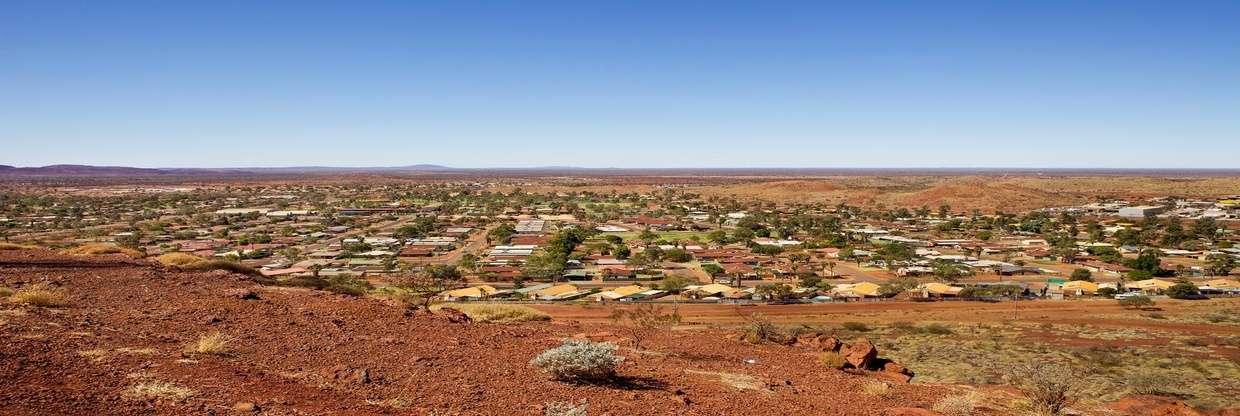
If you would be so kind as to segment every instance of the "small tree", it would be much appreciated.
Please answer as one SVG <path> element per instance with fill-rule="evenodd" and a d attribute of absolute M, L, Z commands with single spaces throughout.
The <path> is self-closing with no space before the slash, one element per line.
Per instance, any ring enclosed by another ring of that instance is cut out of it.
<path fill-rule="evenodd" d="M 1074 396 L 1079 393 L 1084 384 L 1081 376 L 1070 366 L 1058 363 L 1036 362 L 1028 362 L 1015 365 L 1008 372 L 1009 380 L 1021 390 L 1029 401 L 1035 414 L 1055 416 L 1060 414 L 1076 401 Z"/>
<path fill-rule="evenodd" d="M 1093 281 L 1092 277 L 1092 273 L 1088 269 L 1080 268 L 1076 268 L 1072 273 L 1070 279 L 1072 281 Z"/>
<path fill-rule="evenodd" d="M 642 304 L 630 309 L 616 308 L 611 315 L 611 319 L 617 324 L 628 328 L 634 344 L 634 349 L 641 349 L 641 341 L 659 331 L 669 329 L 680 323 L 682 318 L 674 307 L 670 312 L 665 313 L 663 308 L 648 304 Z"/>

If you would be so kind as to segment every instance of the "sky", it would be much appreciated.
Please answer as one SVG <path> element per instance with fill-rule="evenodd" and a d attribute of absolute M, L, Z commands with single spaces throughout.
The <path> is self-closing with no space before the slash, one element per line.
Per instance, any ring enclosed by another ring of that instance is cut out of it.
<path fill-rule="evenodd" d="M 819 167 L 1240 168 L 1240 1 L 745 1 L 258 1 L 2 1 L 0 14 L 0 165 L 33 166 L 64 163 L 148 167 L 392 166 L 430 164 L 473 168 L 559 166 L 647 168 L 716 167 Z"/>

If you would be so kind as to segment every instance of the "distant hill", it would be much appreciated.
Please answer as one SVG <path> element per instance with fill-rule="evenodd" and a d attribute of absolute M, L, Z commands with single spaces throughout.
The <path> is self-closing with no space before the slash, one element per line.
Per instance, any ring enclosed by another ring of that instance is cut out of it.
<path fill-rule="evenodd" d="M 391 167 L 338 167 L 316 166 L 278 167 L 207 168 L 146 168 L 60 164 L 37 167 L 18 167 L 0 164 L 0 176 L 17 177 L 25 176 L 38 177 L 66 177 L 99 176 L 120 177 L 129 176 L 202 175 L 235 174 L 333 173 L 404 172 L 422 171 L 435 172 L 453 171 L 458 169 L 439 165 L 425 164 Z"/>

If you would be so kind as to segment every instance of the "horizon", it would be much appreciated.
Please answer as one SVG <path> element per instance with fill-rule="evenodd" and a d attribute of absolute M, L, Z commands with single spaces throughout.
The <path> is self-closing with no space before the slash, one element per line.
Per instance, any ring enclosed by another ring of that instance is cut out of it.
<path fill-rule="evenodd" d="M 31 167 L 61 164 L 179 169 L 225 169 L 315 167 L 372 168 L 432 164 L 462 169 L 535 169 L 553 167 L 592 169 L 1063 169 L 1226 170 L 1240 167 L 1233 155 L 1240 154 L 1240 52 L 1239 4 L 1214 0 L 1178 5 L 1143 2 L 906 3 L 843 5 L 793 1 L 774 4 L 610 4 L 489 2 L 441 4 L 367 3 L 170 4 L 139 2 L 61 5 L 19 1 L 0 20 L 0 90 L 0 165 Z"/>

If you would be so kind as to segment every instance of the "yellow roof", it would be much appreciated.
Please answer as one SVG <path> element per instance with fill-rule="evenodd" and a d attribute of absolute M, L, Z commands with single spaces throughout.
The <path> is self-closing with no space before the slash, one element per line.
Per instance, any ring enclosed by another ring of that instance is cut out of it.
<path fill-rule="evenodd" d="M 1176 283 L 1158 279 L 1148 279 L 1144 280 L 1133 282 L 1131 286 L 1136 288 L 1143 289 L 1168 289 Z"/>
<path fill-rule="evenodd" d="M 537 296 L 557 296 L 578 291 L 578 289 L 575 285 L 569 284 L 562 284 L 546 288 L 533 293 Z"/>
<path fill-rule="evenodd" d="M 610 291 L 623 296 L 627 296 L 645 291 L 646 289 L 641 286 L 637 285 L 630 285 L 612 289 Z"/>
<path fill-rule="evenodd" d="M 709 284 L 699 287 L 696 291 L 706 294 L 710 295 L 719 294 L 723 294 L 725 295 L 738 290 L 727 285 L 717 284 Z"/>
<path fill-rule="evenodd" d="M 1240 288 L 1240 281 L 1235 280 L 1231 279 L 1215 279 L 1202 282 L 1206 285 L 1216 288 Z"/>
<path fill-rule="evenodd" d="M 1099 285 L 1097 283 L 1086 281 L 1070 281 L 1062 284 L 1062 291 L 1076 291 L 1078 290 L 1089 293 L 1095 292 L 1099 289 Z"/>
<path fill-rule="evenodd" d="M 468 297 L 482 297 L 496 293 L 499 290 L 489 285 L 481 285 L 477 286 L 448 291 L 443 293 L 444 296 L 453 298 Z"/>
<path fill-rule="evenodd" d="M 869 296 L 873 297 L 879 295 L 880 285 L 870 282 L 860 282 L 860 283 L 840 285 L 836 287 L 838 292 L 850 293 L 863 296 Z"/>

